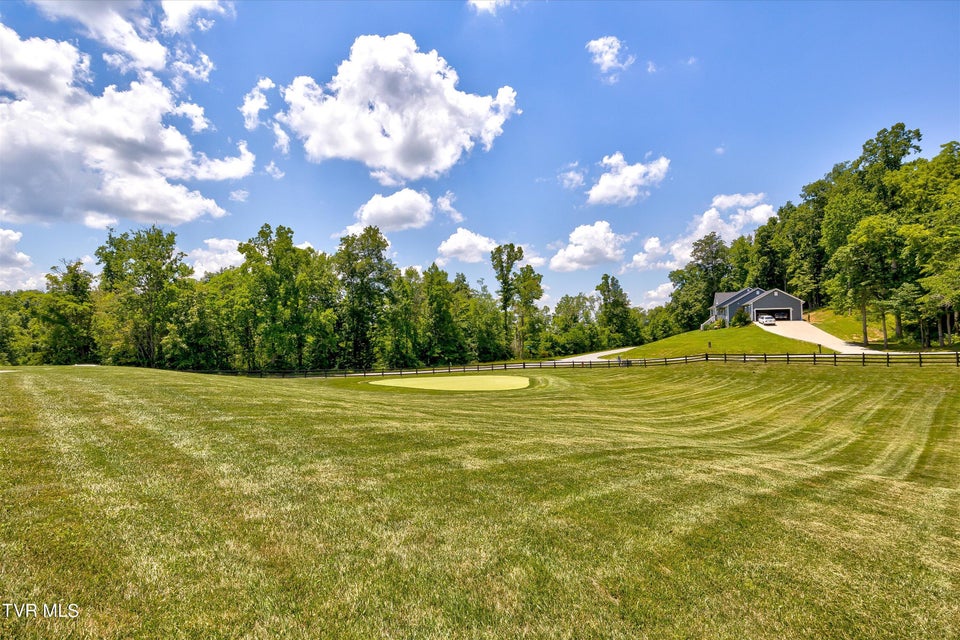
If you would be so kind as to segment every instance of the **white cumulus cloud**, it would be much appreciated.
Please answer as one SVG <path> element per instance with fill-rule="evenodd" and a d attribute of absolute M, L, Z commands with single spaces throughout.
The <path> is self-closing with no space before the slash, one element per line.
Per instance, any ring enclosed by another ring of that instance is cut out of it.
<path fill-rule="evenodd" d="M 497 244 L 494 240 L 461 227 L 453 234 L 441 243 L 438 248 L 439 257 L 436 262 L 442 267 L 453 258 L 465 263 L 479 263 L 488 259 L 491 251 L 496 248 Z"/>
<path fill-rule="evenodd" d="M 274 146 L 275 149 L 279 150 L 282 154 L 287 155 L 289 152 L 290 137 L 278 122 L 273 122 L 272 127 L 276 140 Z"/>
<path fill-rule="evenodd" d="M 60 0 L 32 0 L 48 17 L 72 19 L 82 24 L 90 37 L 115 50 L 117 54 L 105 54 L 104 59 L 110 64 L 124 70 L 129 68 L 158 71 L 166 66 L 168 51 L 157 39 L 137 13 L 141 8 L 138 2 L 64 2 Z"/>
<path fill-rule="evenodd" d="M 244 262 L 244 256 L 238 251 L 239 241 L 232 239 L 225 239 L 213 238 L 204 240 L 206 247 L 198 248 L 188 252 L 186 261 L 192 265 L 194 270 L 194 278 L 199 279 L 208 273 L 215 273 L 225 268 L 238 266 Z"/>
<path fill-rule="evenodd" d="M 625 55 L 626 46 L 616 36 L 604 36 L 587 43 L 585 48 L 592 54 L 592 60 L 599 68 L 605 82 L 612 84 L 619 80 L 619 72 L 626 70 L 635 62 L 636 58 L 632 55 Z"/>
<path fill-rule="evenodd" d="M 518 264 L 518 266 L 530 265 L 536 269 L 541 267 L 547 262 L 546 258 L 541 256 L 532 245 L 522 244 L 519 246 L 522 248 L 524 256 L 522 260 Z"/>
<path fill-rule="evenodd" d="M 378 226 L 382 232 L 398 231 L 425 227 L 433 218 L 433 202 L 427 193 L 406 188 L 388 196 L 376 194 L 356 211 L 355 216 L 357 222 L 347 228 L 342 235 L 360 233 L 366 226 Z"/>
<path fill-rule="evenodd" d="M 468 4 L 477 14 L 481 14 L 485 13 L 491 15 L 496 15 L 499 9 L 505 7 L 512 5 L 512 0 L 468 0 Z"/>
<path fill-rule="evenodd" d="M 188 118 L 191 122 L 191 130 L 195 133 L 209 129 L 211 125 L 209 121 L 205 116 L 205 111 L 203 107 L 192 103 L 180 103 L 172 112 L 172 114 L 182 116 Z"/>
<path fill-rule="evenodd" d="M 178 224 L 206 215 L 218 217 L 226 213 L 214 200 L 176 181 L 199 179 L 210 180 L 235 179 L 252 171 L 253 156 L 242 142 L 237 158 L 211 159 L 201 153 L 195 153 L 188 138 L 168 120 L 171 115 L 187 118 L 195 132 L 209 127 L 199 105 L 177 102 L 170 90 L 148 70 L 126 88 L 110 85 L 99 95 L 90 94 L 83 84 L 89 69 L 85 56 L 69 43 L 35 39 L 22 40 L 14 31 L 0 24 L 4 63 L 0 75 L 0 89 L 10 96 L 0 102 L 0 139 L 3 145 L 0 162 L 3 187 L 0 191 L 0 220 L 18 222 L 79 221 L 97 229 L 123 218 L 140 222 Z M 23 61 L 29 58 L 40 62 L 41 68 L 52 70 L 48 80 L 43 80 Z"/>
<path fill-rule="evenodd" d="M 246 202 L 249 196 L 249 192 L 243 189 L 239 189 L 231 192 L 230 191 L 229 198 L 231 201 L 240 202 Z"/>
<path fill-rule="evenodd" d="M 90 79 L 90 57 L 82 53 L 70 43 L 38 38 L 21 39 L 14 30 L 0 23 L 0 88 L 33 100 L 42 100 L 71 92 L 71 86 Z"/>
<path fill-rule="evenodd" d="M 569 243 L 558 251 L 550 260 L 550 269 L 561 272 L 567 272 L 585 269 L 604 263 L 619 261 L 623 258 L 624 252 L 623 246 L 631 236 L 616 234 L 607 221 L 601 220 L 591 225 L 582 225 L 575 228 L 569 235 Z"/>
<path fill-rule="evenodd" d="M 197 17 L 202 12 L 212 13 L 220 15 L 226 15 L 232 12 L 232 3 L 225 3 L 218 0 L 162 0 L 161 5 L 165 15 L 162 24 L 164 31 L 183 34 L 189 32 L 191 27 L 195 26 L 202 31 L 209 30 L 213 24 L 212 19 Z"/>
<path fill-rule="evenodd" d="M 764 193 L 750 193 L 746 194 L 720 194 L 714 197 L 708 209 L 691 220 L 685 233 L 670 242 L 668 246 L 663 246 L 659 237 L 651 237 L 646 240 L 642 251 L 635 254 L 623 270 L 637 270 L 678 269 L 683 267 L 692 260 L 693 243 L 706 235 L 715 232 L 728 244 L 744 233 L 749 231 L 776 215 L 772 206 L 762 201 L 767 197 Z"/>
<path fill-rule="evenodd" d="M 247 130 L 254 130 L 260 125 L 259 113 L 269 107 L 264 91 L 274 88 L 275 84 L 270 78 L 264 77 L 259 79 L 256 86 L 244 96 L 243 103 L 238 109 L 243 116 L 244 121 L 244 125 Z"/>
<path fill-rule="evenodd" d="M 747 194 L 721 194 L 717 195 L 712 199 L 711 206 L 720 210 L 724 210 L 735 207 L 753 207 L 762 202 L 767 195 L 763 193 L 749 193 Z"/>
<path fill-rule="evenodd" d="M 271 161 L 265 168 L 266 173 L 276 180 L 280 180 L 285 176 L 285 172 L 278 167 L 274 161 Z"/>
<path fill-rule="evenodd" d="M 211 160 L 203 153 L 197 154 L 197 159 L 189 168 L 185 176 L 200 180 L 212 180 L 216 181 L 227 180 L 233 180 L 245 177 L 252 173 L 255 162 L 255 155 L 249 151 L 245 140 L 238 143 L 239 156 Z"/>
<path fill-rule="evenodd" d="M 574 162 L 565 166 L 558 175 L 558 180 L 564 189 L 572 190 L 582 187 L 585 183 L 585 179 L 586 171 L 580 167 L 578 162 Z"/>
<path fill-rule="evenodd" d="M 669 168 L 670 160 L 662 156 L 647 164 L 642 163 L 628 164 L 620 151 L 604 157 L 601 163 L 607 170 L 588 192 L 588 205 L 607 204 L 626 205 L 634 203 L 637 199 L 647 197 L 650 192 L 643 187 L 658 186 L 666 176 Z"/>
<path fill-rule="evenodd" d="M 0 228 L 0 291 L 26 289 L 41 289 L 44 281 L 42 275 L 33 271 L 33 264 L 29 256 L 17 250 L 17 246 L 22 238 L 22 233 L 9 229 Z"/>
<path fill-rule="evenodd" d="M 648 309 L 666 304 L 669 300 L 671 295 L 674 290 L 674 285 L 670 282 L 659 284 L 655 289 L 646 291 L 640 304 L 641 307 Z"/>
<path fill-rule="evenodd" d="M 453 192 L 448 190 L 446 193 L 438 197 L 436 201 L 437 208 L 447 214 L 454 223 L 459 223 L 464 221 L 464 216 L 453 206 L 453 202 L 457 199 Z"/>
<path fill-rule="evenodd" d="M 372 175 L 385 185 L 399 185 L 401 181 L 438 176 L 447 171 L 478 143 L 488 151 L 508 118 L 519 111 L 516 107 L 516 92 L 508 86 L 501 87 L 495 97 L 466 93 L 457 89 L 458 73 L 435 51 L 421 52 L 411 35 L 400 33 L 385 37 L 373 35 L 358 37 L 352 45 L 349 58 L 342 62 L 330 82 L 321 87 L 312 77 L 300 76 L 281 91 L 288 109 L 275 117 L 302 140 L 309 160 L 316 162 L 336 158 L 360 161 L 369 166 Z"/>
<path fill-rule="evenodd" d="M 178 91 L 182 91 L 186 84 L 188 79 L 201 82 L 208 82 L 211 72 L 216 68 L 211 59 L 204 53 L 197 50 L 195 46 L 178 47 L 175 54 L 175 59 L 170 68 L 174 71 L 173 85 Z"/>

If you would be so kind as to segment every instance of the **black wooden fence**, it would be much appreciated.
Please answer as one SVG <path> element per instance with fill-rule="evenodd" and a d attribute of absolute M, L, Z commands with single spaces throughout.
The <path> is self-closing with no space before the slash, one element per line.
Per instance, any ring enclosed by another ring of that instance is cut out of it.
<path fill-rule="evenodd" d="M 313 377 L 333 378 L 338 377 L 374 377 L 528 369 L 558 369 L 562 368 L 607 369 L 623 367 L 651 367 L 679 365 L 704 362 L 727 363 L 752 363 L 805 364 L 813 366 L 888 366 L 907 365 L 923 367 L 948 365 L 960 368 L 960 351 L 956 352 L 828 354 L 711 354 L 707 353 L 676 357 L 629 359 L 586 360 L 582 361 L 556 360 L 509 363 L 465 365 L 400 369 L 347 370 L 341 369 L 307 370 L 217 370 L 198 372 L 207 374 L 258 377 L 300 378 Z"/>

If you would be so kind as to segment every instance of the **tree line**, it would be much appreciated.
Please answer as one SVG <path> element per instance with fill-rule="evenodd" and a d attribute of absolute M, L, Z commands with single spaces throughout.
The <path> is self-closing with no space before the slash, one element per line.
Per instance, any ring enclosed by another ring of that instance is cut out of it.
<path fill-rule="evenodd" d="M 388 242 L 375 226 L 342 238 L 333 255 L 296 246 L 292 229 L 264 225 L 256 236 L 238 245 L 244 263 L 195 280 L 183 253 L 176 249 L 176 234 L 154 227 L 117 234 L 113 229 L 95 254 L 102 271 L 97 279 L 78 261 L 66 261 L 47 274 L 47 291 L 8 292 L 0 297 L 0 364 L 69 364 L 92 363 L 197 370 L 242 369 L 360 369 L 429 366 L 572 354 L 648 340 L 638 328 L 646 313 L 632 307 L 617 278 L 604 274 L 596 296 L 563 296 L 553 312 L 536 304 L 543 295 L 542 275 L 523 262 L 523 248 L 510 244 L 499 246 L 490 253 L 498 287 L 493 294 L 483 282 L 471 287 L 463 273 L 451 277 L 435 263 L 424 270 L 398 268 L 387 256 Z"/>
<path fill-rule="evenodd" d="M 497 287 L 492 292 L 482 280 L 475 285 L 432 264 L 426 270 L 400 269 L 387 257 L 387 241 L 375 226 L 342 238 L 333 255 L 295 245 L 291 228 L 264 225 L 256 236 L 238 245 L 244 263 L 197 279 L 176 246 L 176 234 L 153 227 L 118 234 L 112 229 L 95 254 L 102 271 L 96 278 L 77 260 L 64 262 L 47 273 L 47 290 L 0 293 L 0 364 L 114 364 L 193 370 L 238 369 L 361 369 L 430 366 L 527 358 L 547 358 L 651 342 L 698 327 L 707 319 L 714 292 L 745 287 L 780 288 L 805 300 L 811 309 L 828 304 L 841 311 L 857 311 L 865 328 L 869 314 L 894 317 L 896 335 L 915 334 L 926 346 L 955 331 L 960 300 L 960 143 L 948 142 L 934 159 L 905 159 L 919 148 L 920 132 L 898 124 L 865 143 L 860 158 L 837 164 L 826 176 L 803 187 L 799 204 L 788 202 L 767 223 L 727 245 L 715 232 L 695 241 L 690 264 L 669 274 L 674 290 L 667 304 L 647 310 L 634 307 L 616 277 L 605 273 L 591 294 L 564 295 L 551 309 L 536 303 L 543 297 L 542 275 L 523 261 L 523 248 L 509 243 L 495 248 L 489 256 Z"/>

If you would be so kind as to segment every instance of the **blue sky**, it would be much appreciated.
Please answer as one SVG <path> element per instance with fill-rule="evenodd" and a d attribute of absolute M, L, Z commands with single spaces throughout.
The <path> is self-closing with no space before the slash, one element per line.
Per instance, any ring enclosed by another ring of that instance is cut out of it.
<path fill-rule="evenodd" d="M 371 222 L 385 230 L 393 260 L 402 267 L 440 262 L 447 271 L 495 286 L 488 253 L 497 243 L 518 243 L 545 280 L 547 305 L 566 293 L 592 292 L 604 272 L 618 276 L 634 304 L 655 305 L 669 295 L 668 272 L 688 261 L 691 241 L 713 230 L 728 240 L 751 231 L 837 162 L 858 157 L 863 142 L 898 121 L 923 132 L 923 156 L 934 156 L 942 143 L 960 138 L 960 2 L 791 3 L 423 2 L 207 2 L 4 2 L 0 16 L 0 289 L 43 287 L 43 273 L 64 258 L 89 261 L 111 225 L 121 231 L 157 224 L 177 232 L 179 246 L 199 273 L 239 263 L 236 243 L 254 236 L 263 223 L 292 227 L 296 241 L 332 253 L 341 234 Z"/>

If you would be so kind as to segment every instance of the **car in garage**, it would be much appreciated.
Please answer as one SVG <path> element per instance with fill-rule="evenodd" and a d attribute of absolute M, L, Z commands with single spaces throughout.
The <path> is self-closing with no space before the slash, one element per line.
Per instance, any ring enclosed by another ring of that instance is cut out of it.
<path fill-rule="evenodd" d="M 774 316 L 764 314 L 758 317 L 758 322 L 763 325 L 775 325 L 776 323 Z"/>

